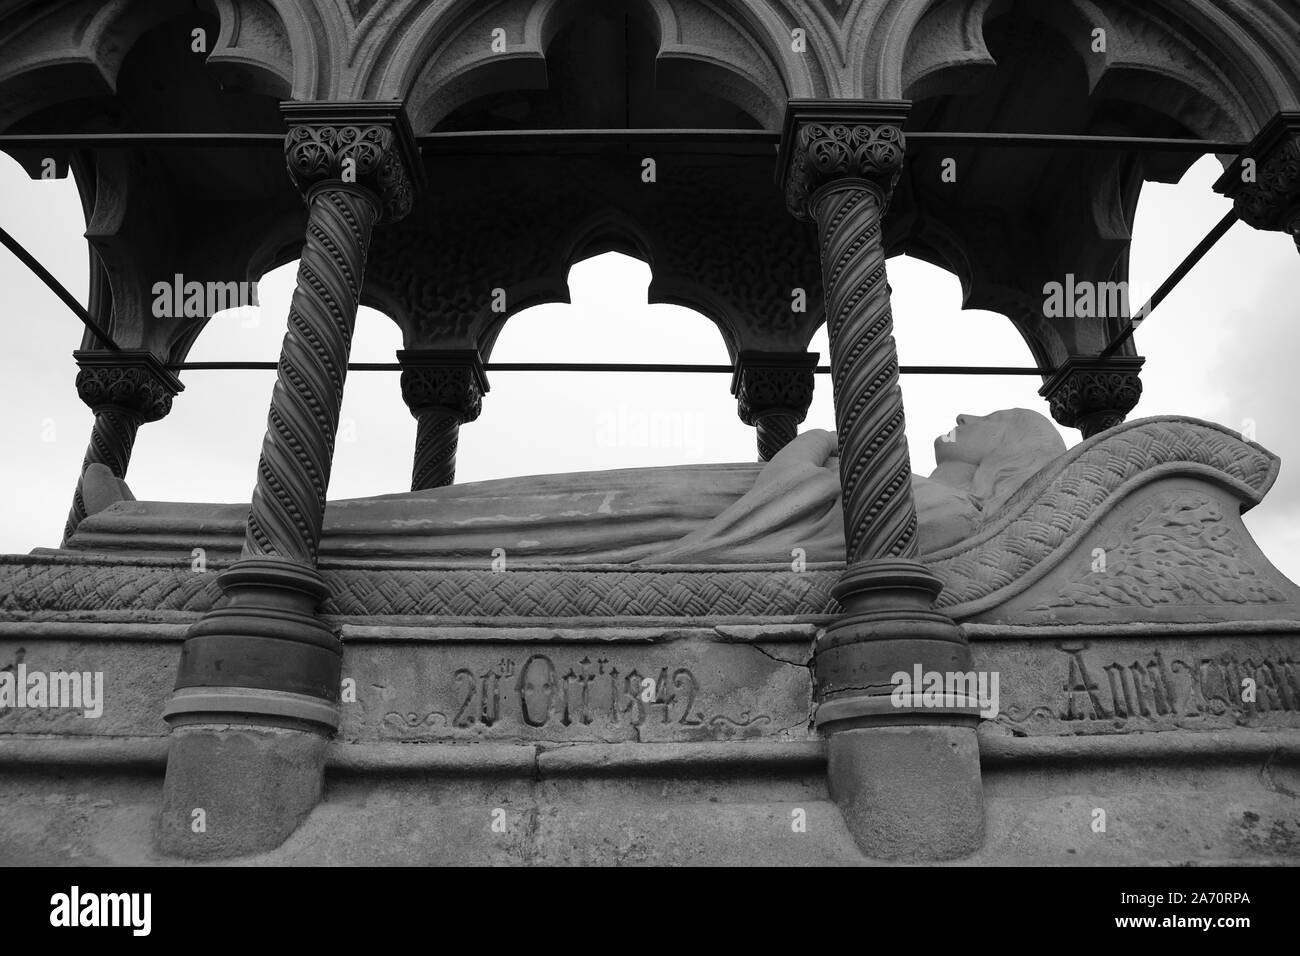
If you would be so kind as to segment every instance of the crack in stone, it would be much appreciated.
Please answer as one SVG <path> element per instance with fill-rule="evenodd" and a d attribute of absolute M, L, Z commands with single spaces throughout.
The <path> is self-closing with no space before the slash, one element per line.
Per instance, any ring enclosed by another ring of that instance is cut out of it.
<path fill-rule="evenodd" d="M 790 660 L 769 652 L 761 644 L 755 643 L 745 643 L 741 646 L 752 648 L 775 662 L 806 669 L 811 671 L 811 660 L 804 662 Z"/>

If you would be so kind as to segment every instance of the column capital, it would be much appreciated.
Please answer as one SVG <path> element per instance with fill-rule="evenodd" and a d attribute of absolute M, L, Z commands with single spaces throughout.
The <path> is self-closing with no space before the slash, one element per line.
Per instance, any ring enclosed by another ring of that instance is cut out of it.
<path fill-rule="evenodd" d="M 283 102 L 280 110 L 289 129 L 285 141 L 285 155 L 289 174 L 305 198 L 324 184 L 357 185 L 375 195 L 380 203 L 380 222 L 401 220 L 411 209 L 417 192 L 423 187 L 424 172 L 417 144 L 402 105 L 399 101 L 354 102 L 347 101 Z"/>
<path fill-rule="evenodd" d="M 1070 356 L 1040 388 L 1039 394 L 1048 399 L 1052 416 L 1060 425 L 1079 429 L 1086 439 L 1123 422 L 1139 401 L 1143 389 L 1139 374 L 1145 359 L 1140 356 L 1117 356 L 1106 358 L 1091 356 Z"/>
<path fill-rule="evenodd" d="M 745 350 L 738 353 L 731 383 L 731 392 L 737 399 L 739 417 L 747 425 L 755 425 L 755 417 L 771 411 L 786 411 L 793 413 L 797 422 L 803 422 L 813 397 L 814 373 L 819 357 L 818 353 L 798 352 L 774 352 Z"/>
<path fill-rule="evenodd" d="M 403 368 L 401 376 L 402 398 L 417 418 L 423 409 L 443 408 L 455 411 L 465 423 L 479 418 L 483 395 L 490 390 L 480 354 L 474 349 L 451 350 L 399 350 L 396 357 Z"/>
<path fill-rule="evenodd" d="M 809 198 L 820 188 L 839 179 L 864 180 L 878 192 L 882 207 L 886 204 L 902 169 L 905 147 L 902 127 L 912 104 L 905 100 L 816 100 L 793 99 L 788 102 L 782 135 L 777 173 L 779 184 L 784 188 L 788 210 L 798 219 L 810 219 Z"/>
<path fill-rule="evenodd" d="M 1235 211 L 1240 219 L 1256 229 L 1288 232 L 1300 244 L 1300 111 L 1282 111 L 1272 118 L 1214 185 L 1214 191 L 1233 199 Z M 1244 160 L 1253 160 L 1253 178 L 1246 180 Z"/>
<path fill-rule="evenodd" d="M 127 410 L 145 423 L 160 420 L 170 412 L 173 397 L 184 389 L 184 385 L 151 351 L 131 349 L 118 351 L 78 350 L 72 354 L 79 367 L 76 383 L 79 398 L 94 411 L 105 406 L 116 406 Z"/>

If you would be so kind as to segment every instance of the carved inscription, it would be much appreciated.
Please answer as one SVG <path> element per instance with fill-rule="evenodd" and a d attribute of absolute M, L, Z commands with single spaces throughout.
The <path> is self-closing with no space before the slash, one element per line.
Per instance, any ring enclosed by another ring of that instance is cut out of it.
<path fill-rule="evenodd" d="M 453 669 L 446 680 L 435 681 L 434 709 L 406 712 L 390 711 L 382 718 L 385 728 L 402 736 L 512 733 L 540 731 L 563 738 L 593 738 L 660 739 L 677 736 L 750 736 L 774 725 L 773 716 L 737 700 L 738 715 L 706 702 L 700 678 L 690 667 L 673 665 L 634 666 L 589 652 L 580 659 L 562 662 L 543 652 Z"/>
<path fill-rule="evenodd" d="M 1012 704 L 997 721 L 1017 731 L 1046 730 L 1059 723 L 1072 733 L 1107 732 L 1239 724 L 1266 717 L 1288 718 L 1300 713 L 1300 661 L 1291 655 L 1245 656 L 1229 653 L 1203 656 L 1170 657 L 1158 650 L 1138 657 L 1109 661 L 1090 651 L 1087 644 L 1061 644 L 1060 680 L 1052 699 L 1041 704 Z"/>
<path fill-rule="evenodd" d="M 706 716 L 694 708 L 700 685 L 694 674 L 686 668 L 661 667 L 657 672 L 620 669 L 608 659 L 585 657 L 562 671 L 547 654 L 533 654 L 516 667 L 514 660 L 505 659 L 477 675 L 468 667 L 456 671 L 458 701 L 452 727 L 467 728 L 477 723 L 489 727 L 503 719 L 516 720 L 530 727 L 589 725 L 599 722 L 639 726 L 649 720 L 693 726 L 702 724 Z"/>

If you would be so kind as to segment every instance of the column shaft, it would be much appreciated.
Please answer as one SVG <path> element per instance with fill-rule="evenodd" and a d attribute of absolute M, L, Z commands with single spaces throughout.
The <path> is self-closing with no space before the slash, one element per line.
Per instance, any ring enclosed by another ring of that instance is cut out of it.
<path fill-rule="evenodd" d="M 417 415 L 417 435 L 414 456 L 411 487 L 413 491 L 451 485 L 454 481 L 459 429 L 462 423 L 460 415 L 452 409 L 440 408 L 424 408 Z"/>
<path fill-rule="evenodd" d="M 105 464 L 116 478 L 125 479 L 138 430 L 142 424 L 159 420 L 170 412 L 172 400 L 184 387 L 149 350 L 132 349 L 115 352 L 81 350 L 73 354 L 80 368 L 75 382 L 79 396 L 91 409 L 95 417 L 90 438 L 79 474 L 72 505 L 65 526 L 63 538 L 65 545 L 86 515 L 83 487 L 85 470 L 93 463 Z"/>
<path fill-rule="evenodd" d="M 316 190 L 310 200 L 307 233 L 274 387 L 243 551 L 244 557 L 275 557 L 315 566 L 349 354 L 370 237 L 380 210 L 376 199 L 361 190 L 332 184 Z"/>
<path fill-rule="evenodd" d="M 909 104 L 792 100 L 787 116 L 781 162 L 790 212 L 815 222 L 819 241 L 839 447 L 847 565 L 833 592 L 844 612 L 815 641 L 816 728 L 827 737 L 828 786 L 859 846 L 870 856 L 894 859 L 945 859 L 970 854 L 983 840 L 983 805 L 975 727 L 980 707 L 959 694 L 934 706 L 916 690 L 897 698 L 896 675 L 971 673 L 970 650 L 956 624 L 932 607 L 943 583 L 919 560 L 917 525 L 881 223 L 904 158 L 901 125 Z"/>
<path fill-rule="evenodd" d="M 883 198 L 878 189 L 864 180 L 839 179 L 817 191 L 808 204 L 819 231 L 841 469 L 847 561 L 850 565 L 877 558 L 915 558 L 917 554 L 917 526 L 896 349 L 881 230 Z"/>

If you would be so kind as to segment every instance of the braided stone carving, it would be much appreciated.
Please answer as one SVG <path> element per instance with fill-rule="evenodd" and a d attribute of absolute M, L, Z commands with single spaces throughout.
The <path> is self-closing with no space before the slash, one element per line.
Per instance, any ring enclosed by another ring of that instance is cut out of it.
<path fill-rule="evenodd" d="M 138 428 L 141 424 L 159 420 L 170 412 L 172 399 L 183 387 L 175 377 L 166 371 L 151 353 L 133 350 L 116 353 L 77 352 L 75 356 L 80 366 L 76 381 L 78 396 L 94 412 L 95 420 L 64 531 L 64 541 L 69 540 L 86 514 L 81 475 L 91 463 L 104 463 L 117 478 L 125 478 Z"/>

